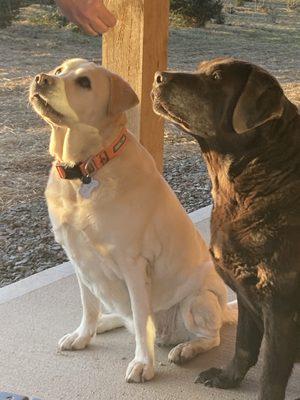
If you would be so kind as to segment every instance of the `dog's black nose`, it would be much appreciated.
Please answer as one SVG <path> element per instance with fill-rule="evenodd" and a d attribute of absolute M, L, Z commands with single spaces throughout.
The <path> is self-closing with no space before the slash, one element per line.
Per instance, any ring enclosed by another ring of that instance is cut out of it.
<path fill-rule="evenodd" d="M 52 85 L 54 80 L 53 79 L 51 76 L 42 73 L 42 74 L 37 75 L 35 78 L 35 82 L 40 86 L 50 86 Z"/>
<path fill-rule="evenodd" d="M 155 84 L 158 86 L 167 83 L 171 78 L 170 74 L 166 72 L 161 72 L 159 71 L 155 73 L 155 79 L 154 77 Z"/>

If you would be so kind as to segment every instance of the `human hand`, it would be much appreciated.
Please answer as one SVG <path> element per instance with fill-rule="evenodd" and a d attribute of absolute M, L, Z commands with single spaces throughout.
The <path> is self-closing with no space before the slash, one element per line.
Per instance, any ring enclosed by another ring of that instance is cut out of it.
<path fill-rule="evenodd" d="M 107 31 L 111 28 L 116 25 L 116 20 L 114 16 L 107 9 L 104 5 L 102 0 L 55 0 L 59 8 L 69 21 L 73 22 L 79 26 L 85 31 L 90 34 L 95 36 L 99 34 Z"/>

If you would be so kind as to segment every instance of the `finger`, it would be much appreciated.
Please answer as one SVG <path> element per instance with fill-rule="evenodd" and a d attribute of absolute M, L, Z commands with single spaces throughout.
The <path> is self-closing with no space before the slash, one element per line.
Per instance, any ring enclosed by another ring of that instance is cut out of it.
<path fill-rule="evenodd" d="M 97 15 L 102 21 L 106 26 L 111 27 L 115 26 L 117 21 L 115 17 L 101 2 L 97 8 Z"/>
<path fill-rule="evenodd" d="M 93 36 L 97 36 L 98 34 L 97 30 L 94 30 L 90 23 L 88 18 L 87 18 L 82 14 L 78 12 L 75 14 L 74 12 L 73 22 L 76 24 L 87 33 Z"/>
<path fill-rule="evenodd" d="M 109 29 L 109 27 L 104 24 L 99 18 L 94 18 L 91 20 L 89 20 L 89 24 L 92 28 L 94 30 L 99 33 L 104 33 L 108 31 Z"/>
<path fill-rule="evenodd" d="M 80 25 L 87 33 L 94 35 L 94 36 L 100 34 L 98 33 L 103 33 L 108 31 L 109 27 L 104 24 L 97 16 L 93 15 L 91 16 L 78 12 L 77 13 L 76 17 L 77 19 L 76 23 Z"/>
<path fill-rule="evenodd" d="M 78 25 L 87 33 L 93 36 L 98 36 L 98 31 L 93 29 L 93 27 L 88 23 L 82 23 L 81 21 L 80 25 L 78 21 Z"/>

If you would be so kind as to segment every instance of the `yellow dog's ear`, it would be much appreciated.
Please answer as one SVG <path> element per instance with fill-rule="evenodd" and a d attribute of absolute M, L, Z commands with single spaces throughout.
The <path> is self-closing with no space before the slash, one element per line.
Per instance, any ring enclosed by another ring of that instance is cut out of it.
<path fill-rule="evenodd" d="M 58 126 L 51 123 L 50 124 L 52 129 L 49 147 L 49 152 L 51 156 L 56 158 L 57 160 L 62 161 L 63 151 L 64 142 L 66 133 L 67 133 L 67 128 Z"/>
<path fill-rule="evenodd" d="M 253 67 L 241 96 L 238 100 L 233 113 L 232 124 L 235 131 L 240 134 L 260 126 L 266 122 L 280 117 L 282 115 L 284 106 L 284 98 L 283 91 L 276 79 L 265 71 L 257 67 Z"/>
<path fill-rule="evenodd" d="M 108 113 L 111 115 L 115 115 L 125 111 L 133 107 L 139 103 L 139 100 L 136 94 L 129 84 L 119 76 L 115 74 L 110 74 L 110 95 L 108 107 Z"/>

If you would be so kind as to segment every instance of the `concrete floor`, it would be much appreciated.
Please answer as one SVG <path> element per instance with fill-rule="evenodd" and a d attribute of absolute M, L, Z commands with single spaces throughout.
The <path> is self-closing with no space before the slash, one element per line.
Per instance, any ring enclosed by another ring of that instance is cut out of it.
<path fill-rule="evenodd" d="M 200 356 L 195 360 L 182 367 L 167 364 L 168 349 L 156 348 L 156 378 L 152 381 L 141 385 L 125 383 L 124 378 L 127 363 L 132 359 L 134 352 L 134 339 L 124 328 L 97 336 L 89 347 L 84 351 L 59 353 L 57 349 L 57 341 L 64 334 L 76 328 L 80 321 L 81 311 L 79 292 L 75 276 L 61 277 L 56 280 L 50 280 L 48 285 L 38 288 L 34 288 L 26 293 L 20 289 L 21 283 L 17 286 L 6 287 L 2 294 L 9 293 L 8 300 L 0 305 L 0 391 L 13 392 L 35 397 L 45 400 L 92 400 L 129 399 L 158 400 L 197 399 L 210 400 L 214 399 L 227 400 L 256 400 L 260 370 L 259 365 L 251 370 L 239 389 L 226 391 L 208 388 L 192 383 L 198 372 L 207 368 L 226 364 L 234 353 L 235 327 L 225 327 L 222 332 L 222 343 L 220 347 Z M 300 365 L 298 364 L 290 381 L 286 399 L 293 400 L 300 396 Z M 200 223 L 201 230 L 208 236 L 208 219 Z M 22 294 L 16 298 L 14 291 Z"/>

